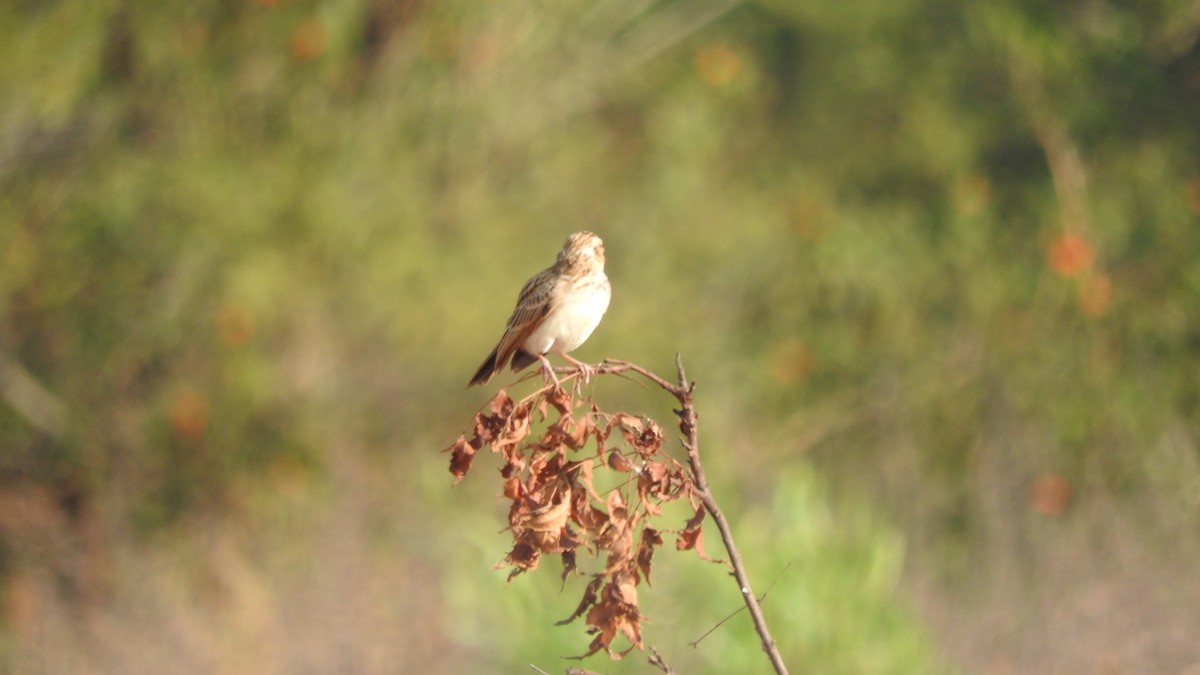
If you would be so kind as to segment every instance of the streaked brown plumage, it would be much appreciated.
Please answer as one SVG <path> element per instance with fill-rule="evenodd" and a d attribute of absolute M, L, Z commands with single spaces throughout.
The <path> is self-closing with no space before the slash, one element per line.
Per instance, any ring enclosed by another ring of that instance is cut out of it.
<path fill-rule="evenodd" d="M 584 231 L 570 235 L 552 266 L 531 278 L 520 291 L 515 309 L 508 320 L 504 334 L 467 385 L 484 385 L 501 369 L 510 363 L 514 371 L 518 371 L 539 360 L 549 377 L 558 383 L 551 365 L 545 354 L 558 353 L 579 367 L 586 377 L 590 374 L 589 367 L 567 355 L 588 339 L 606 311 L 611 295 L 611 288 L 604 271 L 604 249 L 602 240 L 593 233 Z"/>

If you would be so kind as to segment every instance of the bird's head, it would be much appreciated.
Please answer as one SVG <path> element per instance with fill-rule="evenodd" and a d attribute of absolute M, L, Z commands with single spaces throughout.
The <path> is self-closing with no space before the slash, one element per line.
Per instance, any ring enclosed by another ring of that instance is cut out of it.
<path fill-rule="evenodd" d="M 558 256 L 558 262 L 568 264 L 593 264 L 603 267 L 605 260 L 605 251 L 601 238 L 592 232 L 580 231 L 569 236 Z"/>

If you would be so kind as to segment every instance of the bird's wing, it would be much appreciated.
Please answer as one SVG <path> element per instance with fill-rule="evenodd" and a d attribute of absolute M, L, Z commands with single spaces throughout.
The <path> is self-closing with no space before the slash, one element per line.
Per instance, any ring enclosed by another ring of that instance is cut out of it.
<path fill-rule="evenodd" d="M 555 292 L 557 275 L 550 270 L 546 270 L 531 278 L 520 291 L 516 306 L 507 323 L 505 332 L 497 347 L 497 368 L 503 367 L 528 338 L 542 323 L 552 310 L 560 294 Z"/>

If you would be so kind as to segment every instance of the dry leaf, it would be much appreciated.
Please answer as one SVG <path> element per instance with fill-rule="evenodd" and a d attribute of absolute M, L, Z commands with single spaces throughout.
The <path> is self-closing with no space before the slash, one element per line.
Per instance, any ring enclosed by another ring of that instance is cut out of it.
<path fill-rule="evenodd" d="M 465 435 L 460 435 L 456 442 L 442 451 L 445 452 L 451 452 L 450 471 L 455 476 L 455 484 L 462 480 L 470 468 L 474 456 L 478 448 L 467 442 Z"/>
<path fill-rule="evenodd" d="M 702 527 L 707 511 L 697 499 L 688 469 L 660 451 L 665 441 L 663 430 L 653 419 L 621 413 L 605 414 L 587 399 L 578 402 L 568 391 L 544 387 L 518 403 L 502 389 L 491 399 L 487 411 L 475 415 L 472 436 L 462 435 L 445 450 L 451 453 L 450 469 L 456 483 L 467 474 L 478 451 L 485 446 L 501 456 L 502 495 L 510 501 L 508 520 L 513 546 L 498 567 L 510 566 L 508 579 L 537 568 L 544 554 L 561 556 L 563 582 L 580 571 L 579 549 L 588 553 L 595 565 L 604 554 L 604 568 L 593 572 L 576 610 L 562 624 L 584 616 L 593 638 L 586 656 L 604 650 L 615 660 L 635 649 L 643 649 L 637 586 L 643 579 L 649 583 L 655 549 L 663 545 L 662 529 L 641 524 L 662 515 L 662 503 L 688 495 L 696 511 L 677 535 L 676 549 L 694 549 L 702 559 L 708 559 L 703 549 Z M 590 438 L 596 438 L 596 455 L 578 458 Z M 597 480 L 606 469 L 612 473 L 600 485 L 618 485 L 604 492 L 597 490 Z M 624 649 L 614 648 L 614 642 L 623 635 L 631 645 Z M 550 407 L 560 413 L 554 421 L 546 422 Z M 615 430 L 616 447 L 606 447 Z M 633 489 L 638 498 L 631 504 Z"/>
<path fill-rule="evenodd" d="M 658 531 L 649 527 L 645 527 L 642 531 L 640 543 L 638 547 L 637 558 L 637 565 L 640 572 L 648 584 L 650 583 L 651 564 L 654 548 L 663 544 L 663 540 Z"/>

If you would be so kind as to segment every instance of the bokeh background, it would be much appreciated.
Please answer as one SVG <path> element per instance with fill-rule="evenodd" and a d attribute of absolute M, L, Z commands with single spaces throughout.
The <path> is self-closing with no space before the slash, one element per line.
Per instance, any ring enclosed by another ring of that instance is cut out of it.
<path fill-rule="evenodd" d="M 1200 7 L 1194 0 L 944 1 L 475 2 L 418 0 L 8 0 L 0 12 L 0 671 L 18 673 L 443 673 L 559 671 L 588 644 L 581 625 L 552 626 L 574 609 L 582 584 L 560 585 L 555 564 L 504 585 L 505 507 L 487 457 L 454 489 L 442 453 L 492 392 L 462 387 L 497 337 L 522 282 L 550 262 L 569 231 L 591 228 L 605 238 L 615 299 L 603 324 L 577 357 L 628 359 L 669 375 L 677 350 L 697 383 L 707 468 L 730 516 L 792 673 L 1200 673 L 1200 165 Z M 768 666 L 743 615 L 692 648 L 687 645 L 740 604 L 722 569 L 666 549 L 642 598 L 648 640 L 681 672 L 764 672 Z M 613 377 L 593 386 L 601 405 L 671 421 L 667 398 Z M 585 662 L 602 673 L 648 672 L 642 658 Z"/>

